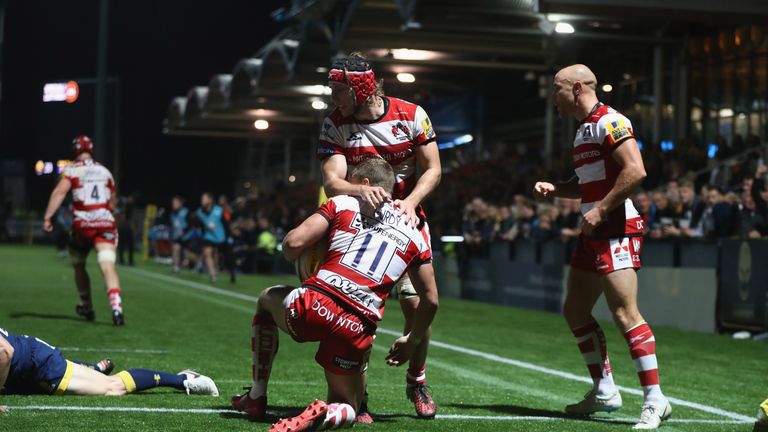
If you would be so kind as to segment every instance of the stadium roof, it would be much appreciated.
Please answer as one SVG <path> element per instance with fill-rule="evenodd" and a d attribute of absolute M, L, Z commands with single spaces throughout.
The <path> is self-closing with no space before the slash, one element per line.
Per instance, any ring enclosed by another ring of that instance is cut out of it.
<path fill-rule="evenodd" d="M 270 122 L 269 135 L 285 137 L 304 137 L 316 133 L 324 112 L 320 102 L 329 103 L 328 90 L 325 86 L 327 67 L 340 52 L 363 51 L 374 65 L 378 76 L 386 81 L 388 93 L 411 98 L 416 87 L 401 83 L 395 78 L 398 73 L 410 73 L 418 77 L 419 88 L 429 88 L 431 92 L 460 94 L 470 86 L 483 86 L 487 89 L 513 90 L 510 78 L 534 80 L 540 75 L 551 73 L 557 66 L 580 61 L 616 72 L 615 59 L 620 58 L 623 68 L 639 73 L 651 73 L 651 47 L 660 44 L 683 52 L 689 35 L 726 27 L 764 23 L 768 17 L 768 8 L 762 0 L 621 0 L 459 0 L 292 0 L 289 5 L 272 13 L 275 19 L 286 24 L 285 28 L 251 57 L 239 60 L 231 72 L 214 75 L 206 85 L 191 88 L 187 94 L 170 101 L 164 132 L 173 135 L 256 138 L 260 132 L 254 128 L 254 121 L 261 118 Z"/>

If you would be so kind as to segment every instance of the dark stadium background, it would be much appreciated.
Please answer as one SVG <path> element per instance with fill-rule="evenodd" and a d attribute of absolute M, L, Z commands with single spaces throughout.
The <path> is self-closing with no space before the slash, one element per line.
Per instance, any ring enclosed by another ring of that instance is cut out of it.
<path fill-rule="evenodd" d="M 286 3 L 277 0 L 200 2 L 179 0 L 133 0 L 110 3 L 107 75 L 120 80 L 120 127 L 121 165 L 119 185 L 121 195 L 140 193 L 142 199 L 163 201 L 174 193 L 205 190 L 223 193 L 231 190 L 239 143 L 235 141 L 171 137 L 162 135 L 162 124 L 170 98 L 199 83 L 201 78 L 233 67 L 236 59 L 250 56 L 281 28 L 268 14 Z M 36 160 L 54 160 L 70 157 L 70 142 L 76 133 L 94 135 L 95 84 L 80 84 L 80 99 L 73 104 L 41 102 L 43 83 L 96 77 L 97 63 L 99 1 L 11 0 L 6 3 L 4 51 L 2 61 L 2 123 L 0 127 L 0 159 L 23 159 L 28 188 L 27 197 L 29 208 L 43 209 L 56 176 L 34 176 L 33 165 Z M 110 84 L 107 103 L 108 111 L 113 109 L 114 86 Z M 109 142 L 114 132 L 111 122 L 106 133 Z M 110 122 L 113 117 L 109 111 L 106 119 Z"/>

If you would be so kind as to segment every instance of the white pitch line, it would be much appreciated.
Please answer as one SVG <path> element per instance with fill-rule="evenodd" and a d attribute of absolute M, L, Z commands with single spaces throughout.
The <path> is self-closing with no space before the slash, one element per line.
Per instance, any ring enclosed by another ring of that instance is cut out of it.
<path fill-rule="evenodd" d="M 159 354 L 170 353 L 166 350 L 148 349 L 134 349 L 112 348 L 93 348 L 71 347 L 58 347 L 58 349 L 62 351 L 83 352 L 103 352 L 134 353 Z"/>
<path fill-rule="evenodd" d="M 496 362 L 555 376 L 570 380 L 592 384 L 592 380 L 588 378 L 567 372 L 549 368 L 538 365 L 459 346 L 441 342 L 434 340 L 430 340 L 430 345 Z M 253 302 L 258 302 L 257 297 L 222 289 L 199 283 L 134 268 L 125 270 L 149 277 L 209 292 Z M 716 415 L 743 422 L 754 422 L 752 417 L 711 406 L 676 398 L 667 397 L 672 404 L 683 406 Z M 393 336 L 401 336 L 402 332 L 380 327 L 378 327 L 377 332 Z M 642 390 L 621 386 L 617 386 L 620 390 L 633 395 L 643 395 Z"/>
<path fill-rule="evenodd" d="M 147 407 L 89 406 L 58 406 L 36 405 L 28 405 L 24 406 L 8 406 L 9 411 L 19 410 L 30 411 L 84 411 L 107 412 L 131 412 L 154 413 L 197 414 L 244 414 L 238 411 L 227 409 L 192 409 Z M 440 414 L 435 417 L 442 420 L 473 420 L 496 421 L 559 421 L 574 420 L 574 418 L 564 417 L 532 416 L 505 416 Z M 668 419 L 668 423 L 707 424 L 739 424 L 754 423 L 753 418 L 747 421 L 731 420 L 689 419 Z M 591 421 L 604 422 L 615 422 L 619 423 L 636 422 L 635 418 L 609 418 L 593 417 Z M 284 411 L 267 411 L 271 414 L 286 415 Z M 384 418 L 393 414 L 379 414 Z"/>

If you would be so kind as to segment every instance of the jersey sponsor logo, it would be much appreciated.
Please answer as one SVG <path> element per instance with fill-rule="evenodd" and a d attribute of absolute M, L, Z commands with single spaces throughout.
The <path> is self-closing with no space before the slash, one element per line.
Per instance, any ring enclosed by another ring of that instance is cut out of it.
<path fill-rule="evenodd" d="M 574 163 L 584 159 L 595 157 L 599 157 L 601 156 L 601 152 L 597 150 L 590 150 L 592 151 L 587 151 L 579 153 L 575 153 L 573 156 L 573 161 Z"/>
<path fill-rule="evenodd" d="M 430 120 L 428 116 L 426 116 L 422 121 L 422 129 L 425 136 L 429 139 L 434 138 L 436 134 L 435 133 L 432 125 Z"/>
<path fill-rule="evenodd" d="M 606 127 L 608 132 L 611 137 L 612 141 L 617 141 L 622 138 L 630 135 L 629 129 L 627 127 L 624 123 L 622 119 L 618 119 L 609 123 L 608 123 Z"/>
<path fill-rule="evenodd" d="M 634 251 L 637 252 L 640 250 L 641 246 L 641 241 L 637 239 L 633 239 L 632 241 L 633 243 Z M 642 225 L 641 224 L 639 228 L 642 229 Z M 642 224 L 642 221 L 639 223 Z"/>
<path fill-rule="evenodd" d="M 381 307 L 383 303 L 381 299 L 372 292 L 335 273 L 323 271 L 323 280 L 330 285 L 338 289 L 349 298 L 358 302 L 368 309 L 377 310 Z"/>
<path fill-rule="evenodd" d="M 331 146 L 320 144 L 317 149 L 317 153 L 320 154 L 333 154 L 335 153 L 335 149 Z"/>
<path fill-rule="evenodd" d="M 333 361 L 335 366 L 340 369 L 347 370 L 352 370 L 359 367 L 360 362 L 352 360 L 346 359 L 336 356 L 334 356 Z"/>
<path fill-rule="evenodd" d="M 349 142 L 354 141 L 358 141 L 363 139 L 362 133 L 358 131 L 355 131 L 345 140 Z"/>

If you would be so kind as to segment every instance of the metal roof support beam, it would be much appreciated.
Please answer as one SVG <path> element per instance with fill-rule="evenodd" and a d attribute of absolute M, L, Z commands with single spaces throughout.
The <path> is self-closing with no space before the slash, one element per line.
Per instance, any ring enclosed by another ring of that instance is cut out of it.
<path fill-rule="evenodd" d="M 491 61 L 450 60 L 445 59 L 439 60 L 431 60 L 427 62 L 415 60 L 397 60 L 387 57 L 382 57 L 378 58 L 369 58 L 368 61 L 372 63 L 391 63 L 400 64 L 423 65 L 428 64 L 432 66 L 461 67 L 483 69 L 509 70 L 542 71 L 550 70 L 548 66 L 543 64 L 495 62 Z"/>
<path fill-rule="evenodd" d="M 331 43 L 331 51 L 333 56 L 336 56 L 340 50 L 343 39 L 348 27 L 353 14 L 357 8 L 360 0 L 347 0 L 347 5 L 338 12 L 335 17 L 333 36 Z"/>

